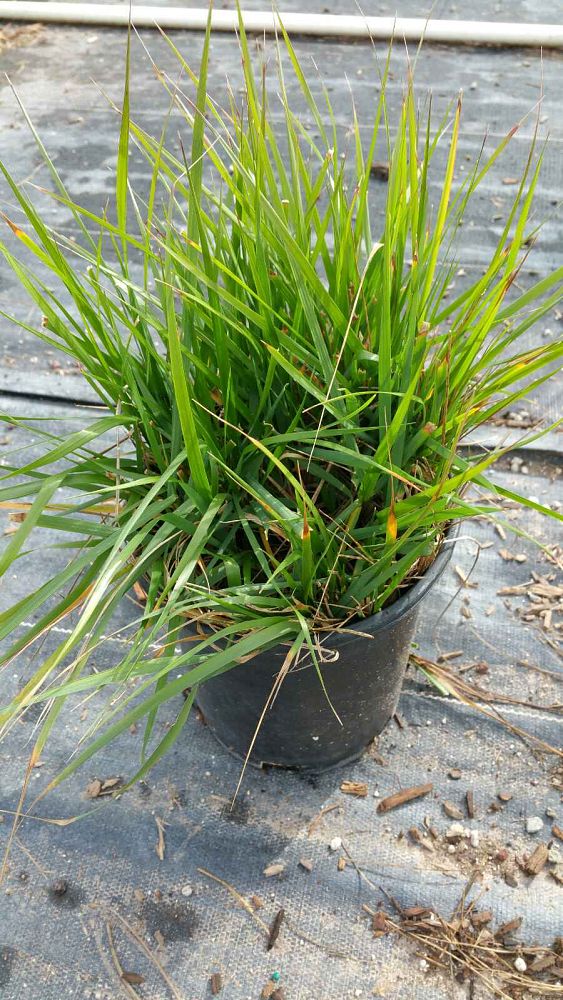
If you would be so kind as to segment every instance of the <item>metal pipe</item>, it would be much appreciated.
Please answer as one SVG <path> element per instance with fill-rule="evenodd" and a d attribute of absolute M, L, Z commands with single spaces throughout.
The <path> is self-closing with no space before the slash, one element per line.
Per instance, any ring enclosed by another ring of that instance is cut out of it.
<path fill-rule="evenodd" d="M 281 16 L 272 12 L 244 11 L 242 15 L 246 31 L 273 34 L 282 19 L 287 33 L 323 37 L 388 39 L 394 38 L 418 43 L 422 37 L 428 42 L 459 44 L 563 48 L 563 25 L 405 18 L 284 12 Z M 129 4 L 108 4 L 77 2 L 29 2 L 25 0 L 0 0 L 0 20 L 35 21 L 46 23 L 83 24 L 103 26 L 125 26 L 129 23 L 130 11 Z M 133 5 L 131 22 L 137 27 L 153 27 L 157 25 L 164 29 L 203 30 L 206 24 L 208 9 Z M 236 11 L 214 10 L 212 16 L 213 30 L 231 32 L 238 30 L 238 20 Z"/>

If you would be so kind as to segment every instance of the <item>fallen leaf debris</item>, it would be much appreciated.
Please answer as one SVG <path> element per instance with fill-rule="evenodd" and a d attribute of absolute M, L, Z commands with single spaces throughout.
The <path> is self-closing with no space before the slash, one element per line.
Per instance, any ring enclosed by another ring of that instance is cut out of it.
<path fill-rule="evenodd" d="M 113 795 L 115 795 L 123 785 L 123 777 L 110 777 L 105 779 L 94 778 L 87 786 L 85 792 L 85 796 L 90 799 Z"/>
<path fill-rule="evenodd" d="M 369 914 L 373 936 L 377 939 L 392 933 L 407 937 L 417 946 L 423 971 L 444 970 L 460 983 L 480 981 L 495 996 L 508 997 L 520 1000 L 525 996 L 547 998 L 561 994 L 560 980 L 563 976 L 563 943 L 560 938 L 554 941 L 552 947 L 539 947 L 516 941 L 515 935 L 522 925 L 522 917 L 517 917 L 494 929 L 492 911 L 478 911 L 473 903 L 468 903 L 464 898 L 451 918 L 447 919 L 431 908 L 420 906 L 402 908 L 395 900 L 391 900 L 397 912 L 392 915 L 383 909 L 372 910 L 364 904 L 364 910 Z"/>

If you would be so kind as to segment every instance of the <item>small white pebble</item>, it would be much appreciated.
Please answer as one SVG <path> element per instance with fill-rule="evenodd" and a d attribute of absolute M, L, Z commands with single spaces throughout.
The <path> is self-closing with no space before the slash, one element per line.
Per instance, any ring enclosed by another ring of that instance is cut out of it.
<path fill-rule="evenodd" d="M 445 836 L 450 837 L 463 837 L 467 835 L 467 832 L 465 828 L 460 822 L 455 822 L 450 825 Z"/>
<path fill-rule="evenodd" d="M 342 845 L 342 841 L 340 837 L 334 837 L 329 844 L 329 848 L 332 852 L 336 852 L 340 849 Z"/>
<path fill-rule="evenodd" d="M 457 853 L 456 852 L 456 846 L 452 844 L 451 843 L 448 847 L 448 853 L 453 854 Z"/>
<path fill-rule="evenodd" d="M 549 849 L 548 854 L 548 860 L 553 863 L 559 864 L 563 861 L 563 857 L 560 850 L 555 845 Z"/>
<path fill-rule="evenodd" d="M 522 973 L 527 970 L 527 965 L 524 959 L 519 955 L 514 962 L 514 966 L 516 970 Z"/>
<path fill-rule="evenodd" d="M 373 797 L 375 798 L 379 798 L 381 794 L 380 792 L 376 790 L 376 791 L 373 792 Z"/>
<path fill-rule="evenodd" d="M 192 886 L 188 885 L 184 885 L 181 890 L 181 894 L 186 897 L 188 897 L 192 895 L 193 894 L 193 890 Z"/>
<path fill-rule="evenodd" d="M 430 726 L 432 725 L 432 721 L 430 720 L 426 720 L 426 726 Z"/>
<path fill-rule="evenodd" d="M 430 967 L 428 962 L 424 959 L 421 959 L 419 963 L 419 968 L 423 971 L 427 971 Z"/>
<path fill-rule="evenodd" d="M 527 817 L 526 824 L 526 829 L 527 833 L 532 834 L 539 832 L 543 828 L 544 824 L 542 819 L 537 816 Z"/>
<path fill-rule="evenodd" d="M 477 82 L 476 81 L 472 81 L 469 86 L 469 89 L 472 90 L 476 90 L 478 86 Z"/>
<path fill-rule="evenodd" d="M 473 848 L 479 848 L 479 830 L 472 830 L 470 833 L 470 843 Z"/>
<path fill-rule="evenodd" d="M 445 717 L 443 717 L 442 720 L 441 719 L 443 725 L 447 724 L 447 718 Z"/>

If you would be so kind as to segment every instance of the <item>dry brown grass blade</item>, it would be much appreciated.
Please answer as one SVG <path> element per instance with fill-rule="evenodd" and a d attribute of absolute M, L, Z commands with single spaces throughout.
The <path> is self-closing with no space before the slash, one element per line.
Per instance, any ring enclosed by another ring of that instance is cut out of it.
<path fill-rule="evenodd" d="M 198 872 L 225 888 L 233 897 L 250 915 L 260 927 L 268 940 L 270 939 L 271 929 L 256 913 L 249 902 L 237 891 L 235 887 L 225 880 L 202 868 L 197 868 Z M 285 916 L 285 925 L 292 934 L 301 940 L 310 944 L 323 951 L 330 956 L 349 960 L 362 962 L 363 960 L 325 944 L 306 934 L 298 928 Z"/>
<path fill-rule="evenodd" d="M 458 904 L 448 921 L 430 907 L 417 906 L 405 908 L 380 887 L 398 915 L 394 920 L 384 910 L 374 911 L 364 904 L 363 908 L 372 918 L 372 924 L 376 938 L 393 931 L 421 945 L 418 954 L 434 967 L 447 971 L 450 976 L 470 982 L 480 979 L 493 995 L 508 1000 L 521 1000 L 522 996 L 540 995 L 546 1000 L 553 996 L 563 996 L 563 987 L 560 983 L 562 959 L 557 941 L 552 948 L 532 946 L 506 940 L 510 923 L 501 925 L 493 934 L 490 925 L 492 914 L 484 921 L 478 921 L 479 914 L 476 909 L 484 892 L 469 901 L 468 896 L 476 881 L 473 875 L 467 883 Z M 527 957 L 528 968 L 523 973 L 514 966 L 516 958 Z M 535 961 L 548 957 L 549 965 L 534 969 Z M 512 934 L 520 925 L 522 919 L 515 919 Z M 545 978 L 546 974 L 558 982 L 548 982 Z"/>
<path fill-rule="evenodd" d="M 11 829 L 9 833 L 0 871 L 0 886 L 2 886 L 8 870 L 8 863 L 13 843 L 15 839 L 24 814 L 23 809 L 31 777 L 36 761 L 34 753 L 32 753 L 27 765 L 18 803 L 16 809 L 12 814 L 14 817 Z"/>
<path fill-rule="evenodd" d="M 164 861 L 166 847 L 165 840 L 165 829 L 167 825 L 165 821 L 161 817 L 155 816 L 155 821 L 158 833 L 158 838 L 155 846 L 155 850 L 160 861 Z"/>
<path fill-rule="evenodd" d="M 225 880 L 202 868 L 196 870 L 201 874 L 217 883 L 225 888 L 233 897 L 251 916 L 265 934 L 268 939 L 270 935 L 270 928 L 256 913 L 249 902 L 229 883 Z"/>
<path fill-rule="evenodd" d="M 325 815 L 342 807 L 339 803 L 335 803 L 321 809 L 313 818 L 308 825 L 307 836 L 310 838 L 317 827 Z"/>
<path fill-rule="evenodd" d="M 94 588 L 94 584 L 89 584 L 84 590 L 68 607 L 51 621 L 40 631 L 19 648 L 17 655 L 19 656 L 40 639 L 46 637 L 49 633 L 51 629 L 57 626 L 76 610 L 82 606 Z M 8 667 L 13 660 L 7 660 L 3 667 Z M 43 797 L 39 796 L 34 802 Z"/>
<path fill-rule="evenodd" d="M 552 705 L 541 705 L 520 699 L 495 691 L 486 690 L 478 685 L 468 682 L 445 665 L 427 659 L 411 653 L 411 658 L 416 664 L 433 675 L 441 684 L 454 686 L 461 693 L 472 698 L 487 702 L 520 706 L 540 711 L 555 712 L 560 712 L 562 707 L 558 702 Z"/>
<path fill-rule="evenodd" d="M 563 750 L 548 743 L 507 720 L 495 707 L 488 708 L 481 702 L 522 705 L 528 708 L 541 709 L 545 711 L 556 711 L 553 707 L 535 705 L 489 691 L 484 692 L 479 688 L 468 683 L 444 666 L 415 654 L 411 654 L 411 660 L 428 678 L 432 682 L 434 681 L 439 688 L 469 707 L 503 725 L 506 729 L 536 750 L 563 758 Z"/>
<path fill-rule="evenodd" d="M 15 842 L 20 850 L 22 851 L 44 879 L 47 879 L 53 872 L 43 867 L 33 854 L 26 846 L 16 834 Z"/>
<path fill-rule="evenodd" d="M 286 917 L 285 924 L 288 930 L 296 937 L 300 940 L 313 946 L 331 957 L 361 964 L 368 964 L 369 960 L 363 959 L 360 957 L 345 951 L 333 948 L 331 945 L 327 945 L 302 931 L 298 928 Z"/>
<path fill-rule="evenodd" d="M 104 905 L 94 903 L 91 907 L 103 915 L 105 920 L 110 923 L 117 923 L 126 935 L 143 953 L 146 957 L 157 970 L 169 989 L 174 1000 L 185 1000 L 179 989 L 157 957 L 140 936 L 123 916 L 118 911 Z"/>
<path fill-rule="evenodd" d="M 38 816 L 30 813 L 20 813 L 16 810 L 10 810 L 0 809 L 0 815 L 20 816 L 22 821 L 32 820 L 46 824 L 61 827 L 67 827 L 80 819 L 92 814 L 102 807 L 96 807 L 96 809 L 92 809 L 72 817 L 64 818 L 54 818 Z"/>
<path fill-rule="evenodd" d="M 284 680 L 295 658 L 294 648 L 290 648 L 284 659 L 271 691 L 267 699 L 259 719 L 249 747 L 244 761 L 231 804 L 232 809 L 241 787 L 248 764 L 251 755 L 257 738 L 265 717 L 269 709 L 273 704 Z"/>
<path fill-rule="evenodd" d="M 142 1000 L 141 995 L 134 989 L 132 985 L 123 978 L 124 971 L 117 952 L 113 938 L 111 923 L 107 920 L 106 925 L 106 932 L 110 954 L 119 980 L 120 985 L 124 992 L 133 1000 Z"/>
<path fill-rule="evenodd" d="M 483 935 L 483 930 L 474 927 L 470 919 L 473 903 L 463 909 L 459 917 L 447 920 L 429 909 L 427 917 L 412 919 L 405 914 L 396 920 L 386 916 L 387 928 L 415 942 L 423 948 L 426 960 L 433 965 L 453 973 L 461 974 L 467 979 L 479 979 L 493 995 L 508 1000 L 512 1000 L 525 994 L 529 996 L 541 996 L 543 1000 L 563 996 L 563 987 L 557 982 L 551 982 L 538 978 L 531 967 L 521 973 L 513 964 L 523 954 L 529 957 L 550 954 L 559 962 L 559 958 L 551 949 L 527 947 L 519 943 L 507 944 L 501 940 L 496 940 L 492 934 Z"/>

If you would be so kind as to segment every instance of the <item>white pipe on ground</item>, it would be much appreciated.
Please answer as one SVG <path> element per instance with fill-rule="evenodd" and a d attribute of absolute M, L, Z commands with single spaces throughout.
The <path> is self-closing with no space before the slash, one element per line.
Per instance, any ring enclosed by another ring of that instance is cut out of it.
<path fill-rule="evenodd" d="M 423 37 L 428 42 L 507 46 L 529 46 L 549 48 L 563 48 L 563 25 L 449 20 L 427 20 L 420 18 L 367 17 L 356 15 L 340 15 L 285 12 L 280 16 L 288 33 L 324 37 L 389 39 L 393 38 L 417 43 Z M 0 20 L 9 20 L 106 26 L 126 26 L 129 21 L 129 3 L 107 4 L 80 2 L 29 2 L 25 0 L 0 0 Z M 207 10 L 203 8 L 164 7 L 134 4 L 132 11 L 132 22 L 137 27 L 151 27 L 158 25 L 164 29 L 203 30 L 207 20 Z M 271 12 L 243 11 L 245 29 L 250 32 L 273 33 L 279 25 L 278 16 Z M 234 32 L 238 25 L 236 11 L 214 10 L 212 17 L 213 28 L 218 31 Z"/>

